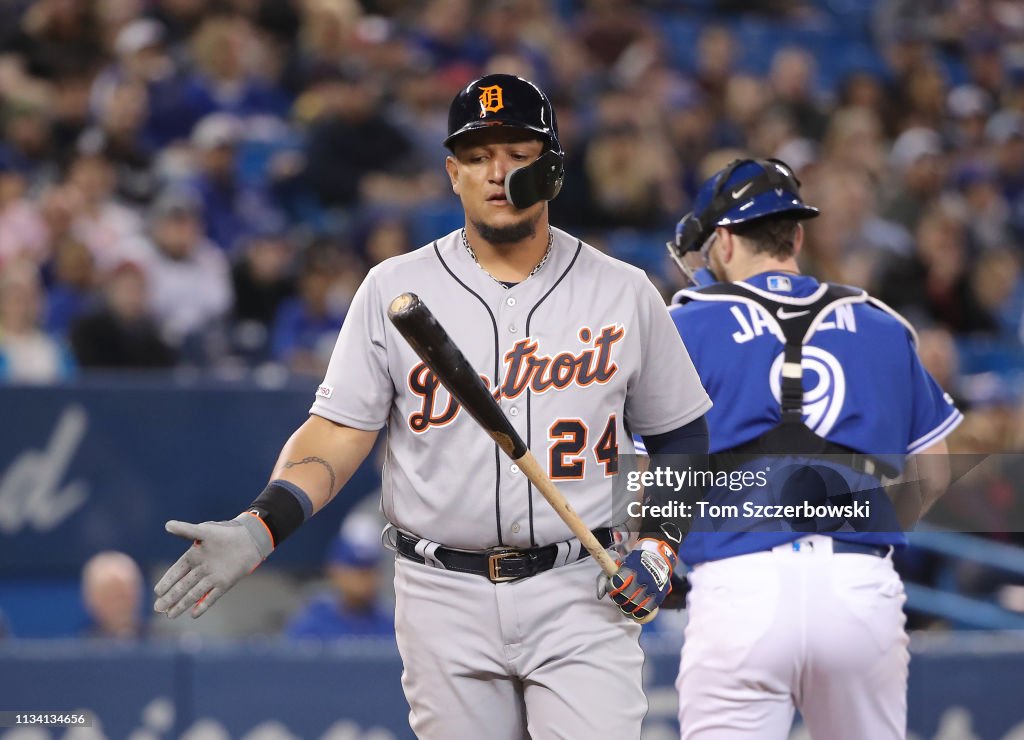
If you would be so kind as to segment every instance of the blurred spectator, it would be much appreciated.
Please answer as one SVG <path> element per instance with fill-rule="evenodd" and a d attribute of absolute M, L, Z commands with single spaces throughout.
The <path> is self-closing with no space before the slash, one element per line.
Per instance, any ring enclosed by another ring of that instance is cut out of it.
<path fill-rule="evenodd" d="M 18 30 L 9 37 L 0 52 L 15 52 L 24 62 L 28 73 L 34 77 L 53 80 L 95 69 L 102 57 L 94 3 L 63 0 L 36 0 L 27 7 L 21 18 Z"/>
<path fill-rule="evenodd" d="M 183 348 L 194 360 L 207 360 L 204 337 L 230 310 L 232 295 L 228 262 L 221 250 L 204 236 L 199 203 L 190 193 L 170 192 L 158 197 L 151 212 L 149 237 L 136 241 L 128 253 L 142 265 L 149 288 L 149 303 L 165 341 L 177 348 Z"/>
<path fill-rule="evenodd" d="M 1003 62 L 1004 42 L 993 32 L 982 29 L 966 36 L 963 47 L 965 65 L 969 74 L 970 82 L 979 87 L 990 95 L 997 98 L 1003 93 L 1007 81 L 1006 72 Z"/>
<path fill-rule="evenodd" d="M 577 35 L 583 46 L 600 68 L 614 77 L 618 65 L 631 54 L 649 53 L 661 44 L 651 21 L 637 5 L 610 0 L 585 0 L 583 11 L 576 17 Z"/>
<path fill-rule="evenodd" d="M 116 59 L 95 78 L 91 95 L 91 104 L 95 118 L 106 121 L 116 90 L 123 85 L 141 85 L 146 91 L 146 107 L 140 132 L 142 146 L 162 147 L 187 137 L 200 114 L 186 97 L 186 81 L 166 47 L 167 28 L 156 20 L 145 18 L 133 21 L 120 30 L 114 44 Z"/>
<path fill-rule="evenodd" d="M 84 132 L 78 144 L 80 150 L 102 156 L 110 162 L 115 171 L 116 193 L 119 198 L 135 206 L 146 206 L 152 199 L 159 185 L 152 149 L 144 141 L 143 126 L 146 121 L 149 103 L 149 94 L 144 84 L 125 80 L 117 83 L 112 87 L 109 98 L 100 115 L 100 122 Z"/>
<path fill-rule="evenodd" d="M 770 91 L 765 85 L 762 79 L 750 75 L 734 74 L 728 81 L 725 88 L 721 126 L 722 130 L 716 131 L 716 142 L 718 146 L 744 146 L 749 133 L 754 130 L 759 120 L 771 104 L 772 99 Z M 788 123 L 790 119 L 783 114 L 782 118 Z"/>
<path fill-rule="evenodd" d="M 977 296 L 980 308 L 993 318 L 999 335 L 1003 339 L 1011 341 L 1018 337 L 1021 330 L 1024 307 L 1024 283 L 1021 276 L 1021 257 L 1019 253 L 1006 248 L 993 248 L 978 256 L 971 273 L 971 285 L 972 293 Z"/>
<path fill-rule="evenodd" d="M 837 93 L 836 106 L 838 110 L 855 109 L 871 113 L 881 123 L 886 134 L 892 134 L 895 123 L 893 117 L 894 100 L 890 90 L 879 74 L 872 71 L 860 69 L 852 72 L 841 80 Z"/>
<path fill-rule="evenodd" d="M 560 50 L 575 45 L 569 43 L 569 36 L 564 18 L 560 15 L 558 6 L 546 0 L 512 0 L 521 25 L 521 38 L 526 40 L 537 48 L 545 51 L 550 61 Z"/>
<path fill-rule="evenodd" d="M 371 227 L 366 237 L 363 249 L 363 253 L 368 266 L 372 267 L 392 257 L 406 253 L 418 246 L 412 244 L 408 226 L 402 219 L 391 217 L 378 219 Z"/>
<path fill-rule="evenodd" d="M 7 263 L 25 257 L 39 265 L 48 257 L 48 231 L 36 204 L 26 197 L 27 184 L 23 175 L 14 167 L 10 156 L 0 150 L 0 269 Z"/>
<path fill-rule="evenodd" d="M 874 5 L 874 30 L 881 47 L 887 48 L 893 45 L 908 45 L 912 43 L 923 50 L 928 48 L 928 44 L 952 44 L 959 40 L 967 27 L 961 8 L 971 4 L 939 0 L 889 0 Z"/>
<path fill-rule="evenodd" d="M 992 156 L 998 185 L 1010 209 L 1010 218 L 1018 243 L 1024 236 L 1024 113 L 1013 110 L 1005 110 L 997 113 L 986 123 L 985 136 L 992 148 Z"/>
<path fill-rule="evenodd" d="M 186 104 L 198 119 L 210 113 L 219 112 L 231 113 L 241 118 L 252 116 L 267 115 L 283 118 L 287 115 L 290 105 L 289 97 L 281 90 L 254 76 L 249 66 L 255 41 L 252 26 L 243 16 L 216 14 L 205 17 L 191 39 L 193 57 L 197 70 L 190 78 L 185 91 Z"/>
<path fill-rule="evenodd" d="M 74 150 L 79 138 L 89 123 L 90 113 L 89 98 L 92 81 L 93 70 L 80 71 L 75 74 L 61 77 L 53 87 L 52 112 L 52 134 L 57 156 L 63 161 Z"/>
<path fill-rule="evenodd" d="M 895 140 L 890 152 L 890 164 L 897 178 L 888 193 L 882 211 L 882 216 L 901 225 L 911 231 L 915 230 L 924 212 L 934 201 L 944 187 L 947 171 L 941 139 L 937 132 L 928 128 L 917 127 L 906 130 Z"/>
<path fill-rule="evenodd" d="M 473 4 L 468 0 L 429 0 L 423 4 L 416 23 L 412 26 L 411 41 L 434 68 L 463 66 L 469 69 L 480 68 L 488 57 L 488 46 L 473 32 Z M 467 82 L 474 76 L 470 73 Z"/>
<path fill-rule="evenodd" d="M 209 12 L 210 3 L 205 0 L 156 0 L 151 3 L 152 7 L 150 13 L 166 30 L 168 42 L 173 45 L 183 44 L 193 33 L 201 22 L 205 14 Z"/>
<path fill-rule="evenodd" d="M 124 262 L 112 270 L 105 279 L 102 306 L 75 322 L 70 333 L 71 343 L 79 366 L 90 368 L 164 368 L 173 366 L 176 358 L 174 350 L 161 338 L 158 328 L 148 309 L 146 301 L 146 278 L 140 267 L 132 262 Z"/>
<path fill-rule="evenodd" d="M 83 634 L 84 637 L 129 640 L 145 637 L 146 626 L 143 620 L 143 576 L 136 562 L 126 554 L 115 551 L 104 551 L 90 558 L 83 567 L 81 581 L 83 603 L 91 621 Z"/>
<path fill-rule="evenodd" d="M 737 42 L 733 33 L 729 28 L 717 25 L 709 25 L 702 30 L 697 42 L 696 57 L 694 76 L 697 84 L 707 99 L 713 117 L 720 118 L 725 112 L 725 104 L 728 85 L 736 73 Z"/>
<path fill-rule="evenodd" d="M 356 0 L 306 0 L 303 5 L 297 48 L 288 62 L 283 78 L 286 89 L 296 95 L 300 94 L 310 81 L 315 79 L 325 70 L 335 69 L 357 54 L 359 45 L 357 26 L 363 11 Z"/>
<path fill-rule="evenodd" d="M 622 91 L 608 91 L 599 100 L 599 125 L 587 145 L 583 163 L 591 202 L 591 226 L 610 228 L 628 227 L 647 228 L 667 221 L 682 208 L 683 198 L 679 185 L 681 178 L 672 156 L 670 145 L 656 125 L 637 113 L 631 96 Z"/>
<path fill-rule="evenodd" d="M 286 233 L 270 230 L 247 237 L 232 268 L 232 280 L 235 299 L 232 315 L 232 334 L 234 347 L 251 360 L 264 360 L 269 350 L 270 332 L 281 304 L 296 293 L 296 283 L 292 268 L 294 249 Z"/>
<path fill-rule="evenodd" d="M 799 132 L 789 110 L 785 107 L 773 104 L 765 108 L 752 122 L 745 135 L 749 152 L 755 156 L 764 158 L 772 156 L 792 141 L 799 140 Z"/>
<path fill-rule="evenodd" d="M 71 163 L 65 183 L 72 194 L 73 209 L 72 234 L 88 247 L 94 256 L 98 270 L 104 272 L 120 261 L 127 243 L 141 233 L 142 221 L 138 213 L 115 199 L 115 172 L 111 162 L 99 153 L 79 152 Z"/>
<path fill-rule="evenodd" d="M 948 138 L 954 147 L 959 159 L 969 162 L 975 157 L 980 155 L 984 146 L 985 125 L 992 111 L 992 98 L 985 90 L 975 85 L 963 84 L 952 89 L 947 97 L 947 109 L 950 120 L 947 128 Z"/>
<path fill-rule="evenodd" d="M 821 216 L 807 224 L 809 238 L 800 259 L 806 270 L 820 279 L 872 288 L 880 277 L 880 273 L 893 258 L 910 256 L 913 249 L 912 235 L 899 225 L 881 218 L 877 213 L 876 194 L 866 168 L 853 167 L 849 162 L 844 168 L 834 157 L 817 174 L 814 184 L 807 190 L 808 196 L 822 211 Z"/>
<path fill-rule="evenodd" d="M 346 311 L 358 279 L 353 268 L 331 242 L 322 242 L 311 246 L 305 255 L 298 279 L 298 295 L 283 302 L 278 310 L 272 334 L 272 354 L 275 359 L 284 363 L 294 372 L 312 376 L 322 376 L 325 371 Z"/>
<path fill-rule="evenodd" d="M 520 13 L 515 0 L 487 0 L 475 25 L 488 48 L 490 66 L 496 65 L 496 60 L 520 59 L 528 67 L 528 73 L 522 74 L 513 71 L 508 64 L 502 64 L 500 69 L 484 70 L 484 74 L 489 71 L 519 74 L 538 83 L 543 88 L 546 84 L 546 60 L 532 39 L 523 33 L 529 20 Z"/>
<path fill-rule="evenodd" d="M 958 355 L 953 334 L 947 328 L 936 326 L 918 330 L 918 354 L 922 364 L 935 379 L 941 388 L 945 389 L 953 398 L 957 407 L 966 413 L 967 404 L 963 396 L 963 382 L 960 372 Z"/>
<path fill-rule="evenodd" d="M 672 166 L 672 160 L 666 157 L 663 146 L 647 137 L 634 125 L 623 123 L 598 130 L 587 149 L 586 173 L 593 202 L 592 226 L 608 228 L 649 226 L 663 221 L 681 205 L 680 194 L 676 189 L 677 174 Z"/>
<path fill-rule="evenodd" d="M 831 164 L 839 168 L 864 171 L 875 182 L 880 181 L 886 174 L 887 163 L 886 159 L 887 149 L 881 122 L 872 110 L 860 106 L 837 110 L 830 119 L 826 129 L 822 146 L 822 157 L 829 159 Z"/>
<path fill-rule="evenodd" d="M 378 517 L 358 512 L 346 518 L 337 537 L 332 541 L 327 554 L 325 568 L 330 588 L 315 597 L 292 617 L 285 629 L 285 634 L 291 638 L 333 639 L 352 636 L 392 636 L 394 632 L 394 620 L 392 611 L 381 608 L 379 568 L 384 552 L 381 542 L 382 525 Z"/>
<path fill-rule="evenodd" d="M 984 308 L 971 286 L 965 230 L 962 220 L 947 208 L 937 204 L 923 215 L 915 232 L 916 243 L 914 254 L 892 260 L 882 275 L 879 297 L 914 323 L 939 323 L 956 333 L 991 332 L 996 329 L 995 320 Z"/>
<path fill-rule="evenodd" d="M 41 330 L 42 305 L 43 297 L 39 279 L 34 267 L 27 263 L 7 266 L 0 275 L 0 382 L 36 384 L 52 383 L 70 378 L 74 368 L 71 356 L 61 344 Z"/>
<path fill-rule="evenodd" d="M 815 65 L 813 57 L 802 49 L 792 47 L 779 49 L 773 57 L 769 77 L 776 102 L 787 114 L 793 122 L 798 134 L 804 138 L 820 139 L 824 133 L 827 121 L 827 116 L 815 97 L 814 83 Z"/>
<path fill-rule="evenodd" d="M 52 140 L 52 127 L 46 100 L 12 97 L 4 101 L 0 114 L 4 133 L 0 140 L 0 155 L 10 158 L 8 167 L 18 170 L 26 180 L 28 193 L 35 194 L 56 181 L 59 175 L 59 170 Z"/>
<path fill-rule="evenodd" d="M 266 191 L 240 180 L 237 173 L 236 153 L 242 138 L 241 122 L 231 114 L 215 113 L 202 119 L 193 130 L 191 142 L 197 156 L 199 173 L 191 183 L 203 205 L 202 217 L 206 226 L 206 233 L 212 241 L 226 251 L 233 251 L 250 231 L 271 227 L 280 228 L 284 216 L 277 211 Z"/>
<path fill-rule="evenodd" d="M 47 331 L 59 337 L 66 336 L 71 324 L 88 310 L 95 299 L 96 276 L 95 261 L 90 251 L 81 241 L 65 237 L 56 243 L 54 257 L 52 263 L 52 283 L 47 293 L 47 310 L 44 324 Z"/>
<path fill-rule="evenodd" d="M 410 170 L 412 148 L 409 141 L 378 107 L 378 93 L 364 76 L 338 72 L 332 73 L 316 85 L 315 90 L 320 106 L 320 112 L 312 123 L 308 134 L 306 176 L 315 194 L 324 206 L 349 208 L 355 205 L 371 186 L 382 199 L 391 197 L 400 198 L 407 192 L 414 199 L 417 182 Z"/>
<path fill-rule="evenodd" d="M 946 79 L 943 70 L 934 60 L 929 59 L 916 64 L 903 82 L 903 87 L 898 94 L 903 114 L 900 121 L 901 127 L 919 127 L 937 129 L 941 127 L 946 111 L 946 102 L 948 94 Z"/>
<path fill-rule="evenodd" d="M 968 236 L 973 253 L 1000 248 L 1013 243 L 1010 209 L 1000 189 L 995 171 L 985 162 L 966 164 L 956 174 L 954 180 L 962 200 L 962 206 L 970 216 L 967 221 Z"/>
<path fill-rule="evenodd" d="M 396 83 L 396 98 L 390 109 L 390 115 L 396 127 L 409 142 L 412 149 L 411 156 L 420 168 L 434 169 L 448 152 L 441 143 L 447 136 L 447 126 L 448 106 L 452 97 L 440 77 L 429 70 L 419 69 L 402 76 Z"/>

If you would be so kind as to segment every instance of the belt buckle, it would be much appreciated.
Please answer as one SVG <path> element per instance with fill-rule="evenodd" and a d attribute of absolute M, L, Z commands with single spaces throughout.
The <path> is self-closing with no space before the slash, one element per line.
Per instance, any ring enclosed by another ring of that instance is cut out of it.
<path fill-rule="evenodd" d="M 500 574 L 500 561 L 508 557 L 522 555 L 520 551 L 512 549 L 508 549 L 493 553 L 488 556 L 488 572 L 489 580 L 493 583 L 500 583 L 516 580 L 522 576 L 504 576 Z"/>

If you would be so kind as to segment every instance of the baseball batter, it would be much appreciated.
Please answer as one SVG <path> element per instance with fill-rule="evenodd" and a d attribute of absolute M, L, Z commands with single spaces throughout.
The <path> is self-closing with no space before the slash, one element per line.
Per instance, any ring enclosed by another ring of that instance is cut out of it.
<path fill-rule="evenodd" d="M 915 331 L 897 314 L 859 289 L 825 284 L 799 273 L 796 260 L 803 241 L 802 221 L 819 213 L 802 201 L 796 177 L 781 161 L 736 160 L 701 186 L 693 212 L 682 219 L 669 249 L 688 273 L 690 256 L 701 253 L 715 283 L 677 294 L 671 315 L 715 404 L 708 416 L 713 464 L 719 467 L 766 471 L 770 485 L 753 485 L 741 492 L 712 489 L 682 548 L 682 558 L 692 566 L 688 621 L 678 681 L 682 738 L 697 740 L 787 738 L 796 706 L 813 737 L 834 740 L 892 739 L 905 737 L 908 658 L 903 586 L 891 562 L 891 552 L 907 542 L 880 482 L 881 475 L 895 476 L 910 461 L 921 470 L 923 500 L 913 501 L 908 525 L 944 491 L 948 478 L 945 438 L 963 418 L 917 359 Z M 777 516 L 779 507 L 817 498 L 816 503 L 847 504 L 846 513 L 818 518 Z M 814 454 L 821 464 L 786 467 L 786 463 Z"/>
<path fill-rule="evenodd" d="M 663 540 L 641 540 L 611 579 L 599 579 L 599 568 L 519 470 L 448 394 L 387 319 L 388 304 L 403 291 L 415 292 L 435 315 L 491 389 L 507 416 L 598 539 L 608 547 L 622 518 L 611 494 L 621 455 L 633 452 L 632 432 L 663 452 L 708 449 L 704 414 L 711 404 L 658 294 L 642 272 L 612 259 L 548 224 L 547 205 L 561 186 L 563 170 L 554 112 L 546 96 L 529 81 L 500 73 L 475 80 L 457 95 L 450 110 L 446 171 L 466 214 L 466 227 L 372 269 L 355 297 L 308 420 L 284 446 L 270 484 L 248 510 L 230 522 L 168 523 L 168 532 L 198 541 L 156 586 L 156 609 L 173 617 L 190 609 L 196 617 L 306 519 L 330 500 L 368 453 L 381 427 L 388 427 L 382 506 L 390 525 L 385 535 L 396 550 L 396 631 L 412 728 L 423 739 L 638 737 L 646 705 L 642 690 L 638 619 L 653 610 L 667 594 L 678 543 L 669 527 Z M 619 606 L 595 597 L 595 581 Z"/>

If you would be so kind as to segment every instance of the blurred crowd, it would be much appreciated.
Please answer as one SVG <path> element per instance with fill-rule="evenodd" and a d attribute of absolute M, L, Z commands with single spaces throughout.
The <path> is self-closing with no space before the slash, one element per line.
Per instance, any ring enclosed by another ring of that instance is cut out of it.
<path fill-rule="evenodd" d="M 553 223 L 645 268 L 668 297 L 682 282 L 661 248 L 701 180 L 739 153 L 781 158 L 794 167 L 822 217 L 810 222 L 804 266 L 820 278 L 863 286 L 906 315 L 921 331 L 923 357 L 934 374 L 971 412 L 959 437 L 962 450 L 1024 450 L 1024 422 L 1019 411 L 1024 303 L 1024 8 L 1007 0 L 894 0 L 879 3 L 572 0 L 5 0 L 0 9 L 0 380 L 51 383 L 97 369 L 194 367 L 234 371 L 271 365 L 312 377 L 321 375 L 352 296 L 368 268 L 461 225 L 461 211 L 442 178 L 447 106 L 459 87 L 483 72 L 515 72 L 538 82 L 554 100 L 569 174 L 552 208 Z"/>

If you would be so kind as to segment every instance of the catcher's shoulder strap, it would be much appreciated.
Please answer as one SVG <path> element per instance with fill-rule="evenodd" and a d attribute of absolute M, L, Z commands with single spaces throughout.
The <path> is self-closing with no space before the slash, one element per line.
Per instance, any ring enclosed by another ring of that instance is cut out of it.
<path fill-rule="evenodd" d="M 803 374 L 802 363 L 803 345 L 812 337 L 824 318 L 840 305 L 867 302 L 869 297 L 865 290 L 844 285 L 823 283 L 809 296 L 798 298 L 765 291 L 742 282 L 732 283 L 715 283 L 696 290 L 681 290 L 676 299 L 679 304 L 694 301 L 727 301 L 744 303 L 762 310 L 775 334 L 784 345 L 784 353 L 781 388 L 783 420 L 802 420 L 803 390 Z"/>
<path fill-rule="evenodd" d="M 682 304 L 692 301 L 723 301 L 744 303 L 761 312 L 784 347 L 781 386 L 781 423 L 762 436 L 729 451 L 735 454 L 787 453 L 826 454 L 850 454 L 853 467 L 874 474 L 882 465 L 875 459 L 817 436 L 803 422 L 803 348 L 823 322 L 838 306 L 872 301 L 865 290 L 845 285 L 822 283 L 812 295 L 799 298 L 776 294 L 740 282 L 736 283 L 717 283 L 694 290 L 682 290 L 675 296 L 675 303 Z"/>

